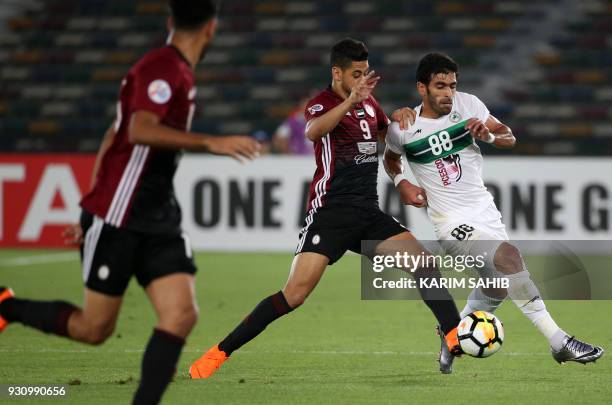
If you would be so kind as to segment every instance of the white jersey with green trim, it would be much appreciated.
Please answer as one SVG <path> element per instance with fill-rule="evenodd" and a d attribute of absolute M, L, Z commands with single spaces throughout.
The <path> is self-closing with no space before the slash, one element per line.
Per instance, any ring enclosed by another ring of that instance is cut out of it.
<path fill-rule="evenodd" d="M 402 131 L 397 123 L 393 123 L 388 130 L 386 142 L 390 150 L 407 158 L 411 169 L 418 183 L 426 191 L 428 202 L 428 214 L 435 227 L 440 229 L 443 225 L 458 221 L 477 218 L 493 205 L 493 198 L 484 185 L 482 174 L 483 159 L 480 150 L 470 133 L 464 127 L 469 118 L 478 118 L 484 123 L 489 117 L 489 110 L 477 97 L 466 93 L 456 92 L 453 101 L 453 107 L 451 113 L 436 119 L 425 118 L 420 115 L 422 105 L 415 108 L 417 115 L 416 121 L 408 130 Z M 499 217 L 492 218 L 487 214 L 488 220 L 500 219 L 501 214 L 495 209 Z"/>

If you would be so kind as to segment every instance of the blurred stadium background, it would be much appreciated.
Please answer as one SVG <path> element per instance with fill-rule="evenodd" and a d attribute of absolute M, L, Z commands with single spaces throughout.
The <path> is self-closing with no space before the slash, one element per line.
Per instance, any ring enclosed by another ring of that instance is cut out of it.
<path fill-rule="evenodd" d="M 193 129 L 215 133 L 265 133 L 270 137 L 287 115 L 296 108 L 299 99 L 328 84 L 328 49 L 333 42 L 348 35 L 364 40 L 371 49 L 370 63 L 383 77 L 376 95 L 388 110 L 396 106 L 415 105 L 414 68 L 421 55 L 432 50 L 446 51 L 461 64 L 460 89 L 478 94 L 498 116 L 512 127 L 520 140 L 516 150 L 502 152 L 488 147 L 485 152 L 530 155 L 609 155 L 612 151 L 612 1 L 603 0 L 574 0 L 446 1 L 435 0 L 393 1 L 285 0 L 245 1 L 223 0 L 220 27 L 215 43 L 198 72 L 198 108 Z M 166 3 L 159 0 L 2 0 L 0 7 L 0 147 L 2 151 L 37 152 L 93 152 L 115 113 L 115 103 L 120 80 L 130 66 L 149 48 L 164 43 Z"/>

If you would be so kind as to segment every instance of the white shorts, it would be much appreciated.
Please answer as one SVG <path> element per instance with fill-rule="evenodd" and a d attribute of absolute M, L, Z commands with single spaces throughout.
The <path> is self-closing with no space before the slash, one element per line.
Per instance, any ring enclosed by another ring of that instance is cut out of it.
<path fill-rule="evenodd" d="M 475 257 L 479 255 L 484 256 L 484 266 L 480 268 L 475 268 L 482 277 L 497 277 L 499 276 L 494 263 L 495 252 L 502 243 L 509 240 L 507 235 L 505 226 L 501 220 L 501 216 L 494 205 L 491 206 L 479 218 L 448 222 L 443 224 L 438 224 L 435 228 L 436 235 L 441 245 L 444 249 L 446 253 L 455 256 L 471 256 Z"/>

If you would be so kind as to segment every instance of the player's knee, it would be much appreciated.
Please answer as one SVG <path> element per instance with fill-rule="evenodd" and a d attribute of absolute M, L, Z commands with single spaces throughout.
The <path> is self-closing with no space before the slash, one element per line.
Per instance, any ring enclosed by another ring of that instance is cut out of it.
<path fill-rule="evenodd" d="M 524 270 L 523 260 L 519 250 L 514 246 L 506 242 L 505 242 L 500 245 L 495 254 L 494 261 L 497 270 L 504 274 L 514 274 Z"/>
<path fill-rule="evenodd" d="M 482 291 L 483 294 L 488 297 L 499 300 L 503 300 L 507 297 L 508 293 L 506 288 L 483 288 Z"/>
<path fill-rule="evenodd" d="M 427 263 L 422 265 L 415 269 L 412 273 L 414 278 L 438 278 L 442 276 L 438 268 L 434 264 L 430 263 Z"/>
<path fill-rule="evenodd" d="M 194 327 L 198 320 L 199 316 L 199 309 L 195 306 L 191 306 L 191 307 L 185 310 L 183 314 L 182 321 L 183 326 L 190 329 Z"/>
<path fill-rule="evenodd" d="M 284 295 L 287 302 L 287 303 L 291 309 L 295 309 L 302 305 L 305 301 L 308 295 L 308 294 L 305 293 L 300 291 L 283 291 L 283 295 Z"/>
<path fill-rule="evenodd" d="M 295 283 L 289 282 L 282 291 L 282 292 L 290 308 L 295 309 L 304 304 L 305 301 L 313 289 L 315 284 L 308 282 Z"/>
<path fill-rule="evenodd" d="M 115 326 L 114 322 L 106 322 L 104 323 L 100 323 L 92 324 L 89 328 L 85 337 L 85 342 L 92 345 L 99 345 L 105 342 L 112 334 L 114 330 Z"/>
<path fill-rule="evenodd" d="M 297 295 L 295 294 L 288 297 L 286 297 L 287 301 L 287 302 L 292 309 L 295 309 L 301 306 L 305 302 L 306 298 L 304 295 Z"/>
<path fill-rule="evenodd" d="M 186 306 L 167 311 L 160 320 L 160 323 L 163 328 L 179 335 L 187 334 L 196 324 L 199 316 L 199 309 L 194 305 Z"/>
<path fill-rule="evenodd" d="M 190 308 L 185 308 L 179 313 L 177 313 L 175 319 L 176 325 L 179 329 L 186 330 L 190 330 L 194 327 L 197 322 L 198 318 L 198 311 L 195 306 L 191 306 Z"/>

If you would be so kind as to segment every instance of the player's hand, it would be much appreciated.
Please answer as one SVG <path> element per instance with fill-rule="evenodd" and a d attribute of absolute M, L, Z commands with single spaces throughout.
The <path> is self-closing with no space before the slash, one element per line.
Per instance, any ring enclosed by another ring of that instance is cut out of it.
<path fill-rule="evenodd" d="M 401 130 L 406 130 L 410 128 L 414 123 L 416 119 L 416 112 L 412 109 L 408 107 L 404 107 L 396 110 L 391 114 L 391 121 L 398 122 Z"/>
<path fill-rule="evenodd" d="M 375 71 L 371 70 L 367 75 L 363 76 L 357 80 L 348 98 L 352 104 L 356 104 L 361 102 L 369 97 L 376 86 L 381 77 L 375 75 Z"/>
<path fill-rule="evenodd" d="M 410 205 L 414 206 L 418 208 L 422 208 L 427 206 L 427 197 L 424 189 L 411 183 L 406 180 L 403 180 L 398 184 L 397 189 L 400 194 L 401 202 L 406 205 Z"/>
<path fill-rule="evenodd" d="M 470 118 L 465 125 L 465 129 L 469 131 L 474 138 L 485 142 L 489 139 L 490 135 L 490 131 L 489 130 L 482 121 L 476 118 Z"/>
<path fill-rule="evenodd" d="M 251 160 L 259 156 L 260 152 L 261 146 L 255 139 L 249 136 L 235 135 L 230 136 L 221 136 L 215 139 L 209 145 L 208 151 L 213 154 L 229 156 L 242 163 L 246 160 Z"/>
<path fill-rule="evenodd" d="M 83 242 L 83 232 L 80 224 L 76 223 L 77 224 L 72 224 L 66 227 L 62 233 L 62 237 L 64 238 L 64 243 L 67 245 L 81 245 Z"/>

